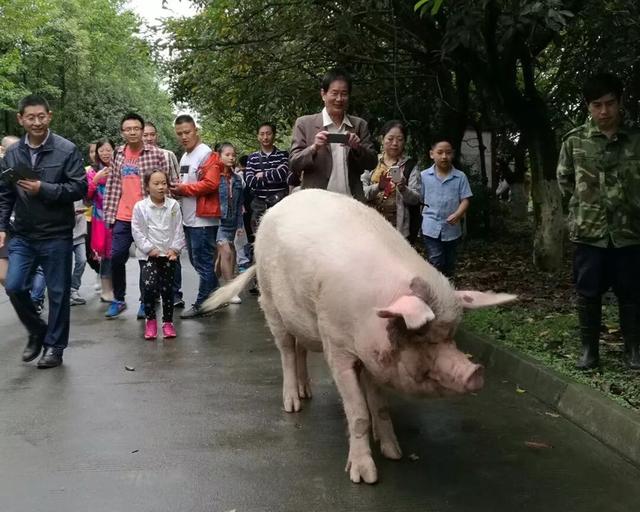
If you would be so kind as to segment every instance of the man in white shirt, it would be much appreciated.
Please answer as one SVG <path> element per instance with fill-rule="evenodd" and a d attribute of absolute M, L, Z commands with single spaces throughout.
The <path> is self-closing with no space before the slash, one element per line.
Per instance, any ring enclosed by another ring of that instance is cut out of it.
<path fill-rule="evenodd" d="M 182 196 L 182 212 L 185 235 L 190 262 L 199 276 L 199 288 L 196 300 L 190 308 L 181 314 L 181 318 L 191 318 L 202 316 L 201 304 L 218 286 L 218 281 L 214 271 L 214 264 L 216 257 L 216 240 L 217 230 L 220 223 L 219 214 L 212 206 L 218 199 L 219 172 L 216 180 L 211 178 L 215 167 L 210 163 L 211 149 L 201 141 L 194 119 L 188 115 L 179 115 L 174 122 L 177 137 L 185 151 L 180 162 L 180 184 L 171 185 L 171 192 L 177 196 Z"/>

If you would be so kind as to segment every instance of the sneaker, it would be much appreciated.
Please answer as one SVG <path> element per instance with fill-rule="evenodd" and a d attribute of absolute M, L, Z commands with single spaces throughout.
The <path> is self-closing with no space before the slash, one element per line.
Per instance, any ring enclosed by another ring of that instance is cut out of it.
<path fill-rule="evenodd" d="M 73 306 L 78 305 L 82 305 L 86 304 L 86 300 L 82 297 L 80 295 L 78 291 L 79 290 L 71 290 L 70 301 L 70 305 Z"/>
<path fill-rule="evenodd" d="M 194 318 L 204 316 L 204 313 L 201 308 L 200 305 L 194 304 L 193 303 L 192 307 L 187 310 L 183 311 L 180 316 L 180 318 L 185 319 Z"/>
<path fill-rule="evenodd" d="M 163 337 L 166 338 L 175 338 L 177 335 L 173 322 L 164 322 L 162 327 Z"/>
<path fill-rule="evenodd" d="M 138 306 L 138 311 L 136 314 L 136 318 L 139 320 L 144 320 L 145 318 L 144 309 L 144 305 L 141 301 L 140 306 Z"/>
<path fill-rule="evenodd" d="M 110 318 L 114 318 L 120 315 L 128 307 L 124 301 L 120 301 L 114 300 L 109 306 L 106 313 L 105 312 L 105 317 Z"/>
<path fill-rule="evenodd" d="M 229 300 L 230 304 L 240 304 L 242 303 L 242 299 L 237 295 L 236 295 Z"/>
<path fill-rule="evenodd" d="M 147 319 L 145 323 L 145 329 L 144 338 L 148 340 L 156 339 L 158 334 L 157 325 L 157 319 Z"/>
<path fill-rule="evenodd" d="M 182 298 L 178 298 L 176 299 L 175 300 L 173 306 L 178 309 L 184 309 L 185 307 L 185 303 L 183 299 Z"/>

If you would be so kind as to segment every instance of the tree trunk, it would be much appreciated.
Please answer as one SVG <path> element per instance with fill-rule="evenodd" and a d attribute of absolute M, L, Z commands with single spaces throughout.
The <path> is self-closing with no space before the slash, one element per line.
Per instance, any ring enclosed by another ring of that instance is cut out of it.
<path fill-rule="evenodd" d="M 549 156 L 542 153 L 550 151 L 544 147 L 544 141 L 537 140 L 543 144 L 535 144 L 533 152 L 530 145 L 530 154 L 532 174 L 531 190 L 534 213 L 534 231 L 533 260 L 535 265 L 542 270 L 549 271 L 556 271 L 560 269 L 564 254 L 565 226 L 560 191 L 556 179 L 549 179 L 543 168 L 545 163 L 549 163 Z"/>
<path fill-rule="evenodd" d="M 530 195 L 525 183 L 525 178 L 527 169 L 526 160 L 526 147 L 522 134 L 514 150 L 514 172 L 510 183 L 511 195 L 511 213 L 514 220 L 522 222 L 526 221 L 528 216 L 528 205 Z"/>
<path fill-rule="evenodd" d="M 534 263 L 538 268 L 548 271 L 556 271 L 560 269 L 562 263 L 564 251 L 564 226 L 560 193 L 556 181 L 542 179 L 532 183 L 532 195 L 539 198 L 533 200 L 534 208 L 535 227 L 534 242 Z"/>

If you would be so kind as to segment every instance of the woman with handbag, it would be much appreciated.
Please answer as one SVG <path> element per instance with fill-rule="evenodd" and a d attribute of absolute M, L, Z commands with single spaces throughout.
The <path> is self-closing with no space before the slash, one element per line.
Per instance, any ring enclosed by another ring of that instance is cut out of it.
<path fill-rule="evenodd" d="M 92 206 L 91 235 L 91 249 L 100 263 L 101 294 L 99 299 L 103 302 L 113 302 L 113 290 L 111 276 L 111 244 L 112 238 L 111 231 L 104 222 L 103 211 L 103 203 L 107 179 L 111 169 L 111 165 L 114 149 L 114 143 L 105 137 L 96 142 L 96 154 L 95 163 L 87 173 L 88 187 L 87 198 Z"/>

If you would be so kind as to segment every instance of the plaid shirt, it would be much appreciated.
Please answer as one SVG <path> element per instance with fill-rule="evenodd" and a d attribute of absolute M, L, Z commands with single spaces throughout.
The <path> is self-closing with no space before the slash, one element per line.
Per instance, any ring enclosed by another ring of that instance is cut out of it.
<path fill-rule="evenodd" d="M 115 224 L 118 207 L 122 193 L 122 177 L 121 170 L 125 160 L 124 149 L 124 145 L 117 148 L 114 157 L 113 164 L 106 183 L 104 200 L 103 204 L 104 218 L 104 222 L 108 225 Z M 145 195 L 142 178 L 145 172 L 149 172 L 153 170 L 161 170 L 169 174 L 169 167 L 166 159 L 161 149 L 148 145 L 144 145 L 143 150 L 136 164 L 140 170 L 141 185 L 143 198 Z"/>

